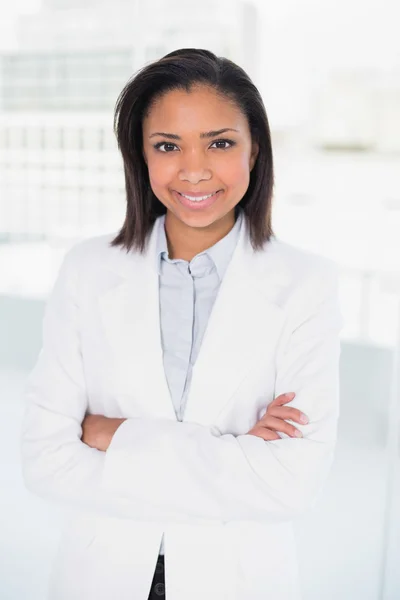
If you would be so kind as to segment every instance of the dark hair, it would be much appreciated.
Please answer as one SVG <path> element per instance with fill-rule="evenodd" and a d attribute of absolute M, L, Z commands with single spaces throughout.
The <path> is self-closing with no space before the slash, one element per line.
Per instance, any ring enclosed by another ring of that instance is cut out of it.
<path fill-rule="evenodd" d="M 166 208 L 155 195 L 150 186 L 148 170 L 142 152 L 143 137 L 142 132 L 142 121 L 156 100 L 171 90 L 182 89 L 189 92 L 195 84 L 204 84 L 235 103 L 247 118 L 252 138 L 259 146 L 259 152 L 251 173 L 248 189 L 238 205 L 242 208 L 249 227 L 250 238 L 254 250 L 259 250 L 274 234 L 271 224 L 271 214 L 274 179 L 272 146 L 268 120 L 261 95 L 245 71 L 229 59 L 217 56 L 209 50 L 190 48 L 176 50 L 140 69 L 127 83 L 120 94 L 115 105 L 114 130 L 123 159 L 124 167 L 127 209 L 124 223 L 117 236 L 110 242 L 111 246 L 121 245 L 129 251 L 133 247 L 143 253 L 149 235 L 158 216 L 166 213 Z"/>

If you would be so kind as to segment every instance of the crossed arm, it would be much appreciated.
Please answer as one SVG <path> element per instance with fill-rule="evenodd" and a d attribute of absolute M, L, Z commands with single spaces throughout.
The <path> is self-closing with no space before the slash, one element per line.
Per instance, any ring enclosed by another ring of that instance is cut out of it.
<path fill-rule="evenodd" d="M 22 470 L 26 486 L 33 492 L 52 501 L 94 511 L 141 520 L 180 521 L 190 520 L 221 521 L 240 519 L 279 521 L 291 519 L 313 505 L 331 465 L 336 437 L 339 393 L 338 366 L 340 351 L 339 333 L 342 323 L 336 291 L 337 275 L 334 269 L 316 273 L 306 282 L 303 297 L 292 317 L 291 334 L 277 356 L 276 394 L 293 390 L 297 395 L 291 406 L 300 408 L 309 418 L 309 423 L 301 427 L 303 439 L 287 438 L 267 442 L 254 435 L 214 435 L 210 428 L 195 423 L 143 418 L 85 420 L 87 403 L 78 329 L 79 294 L 76 285 L 76 264 L 67 255 L 46 307 L 43 328 L 43 346 L 36 365 L 28 380 L 21 443 Z M 97 442 L 104 450 L 85 444 L 85 439 Z"/>

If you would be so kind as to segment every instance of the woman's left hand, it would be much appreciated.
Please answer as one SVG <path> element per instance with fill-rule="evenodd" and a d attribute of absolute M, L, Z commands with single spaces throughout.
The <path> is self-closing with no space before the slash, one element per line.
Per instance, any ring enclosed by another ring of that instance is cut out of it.
<path fill-rule="evenodd" d="M 87 414 L 82 423 L 82 435 L 81 440 L 89 446 L 105 452 L 108 448 L 114 434 L 118 428 L 126 419 L 124 418 L 109 418 L 102 415 L 93 415 Z"/>

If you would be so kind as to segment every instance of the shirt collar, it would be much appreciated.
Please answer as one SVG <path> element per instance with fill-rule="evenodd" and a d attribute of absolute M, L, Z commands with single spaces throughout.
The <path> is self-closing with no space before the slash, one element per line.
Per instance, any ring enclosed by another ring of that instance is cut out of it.
<path fill-rule="evenodd" d="M 239 206 L 238 213 L 234 226 L 227 235 L 211 247 L 196 255 L 206 254 L 213 261 L 220 279 L 222 281 L 238 239 L 242 224 L 243 218 L 243 211 Z M 160 217 L 160 222 L 158 230 L 156 256 L 157 254 L 157 266 L 158 274 L 161 275 L 161 260 L 169 260 L 167 240 L 165 232 L 165 214 Z"/>

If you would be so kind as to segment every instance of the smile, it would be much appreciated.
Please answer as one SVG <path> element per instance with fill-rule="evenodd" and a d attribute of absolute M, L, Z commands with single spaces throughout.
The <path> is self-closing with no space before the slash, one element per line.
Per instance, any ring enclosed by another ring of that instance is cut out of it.
<path fill-rule="evenodd" d="M 188 199 L 192 201 L 202 201 L 212 196 L 218 192 L 214 192 L 210 194 L 201 196 L 193 196 L 185 194 L 178 192 L 179 194 Z"/>
<path fill-rule="evenodd" d="M 223 192 L 223 190 L 219 190 L 208 195 L 194 196 L 188 195 L 175 191 L 173 193 L 180 203 L 181 204 L 186 207 L 195 209 L 206 208 L 212 205 L 215 201 Z"/>

